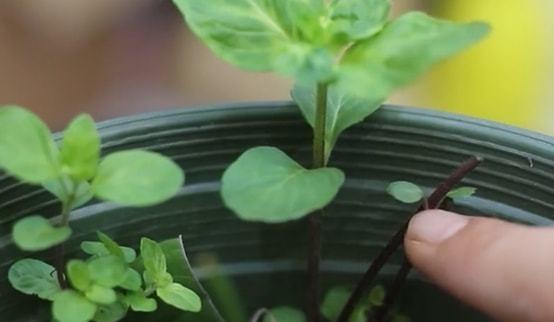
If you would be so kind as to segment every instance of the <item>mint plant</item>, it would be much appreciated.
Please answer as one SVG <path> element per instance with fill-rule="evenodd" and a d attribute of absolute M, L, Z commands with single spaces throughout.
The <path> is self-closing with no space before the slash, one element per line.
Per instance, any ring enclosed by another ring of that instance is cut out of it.
<path fill-rule="evenodd" d="M 419 12 L 408 13 L 389 22 L 390 0 L 214 0 L 208 1 L 186 0 L 174 0 L 193 32 L 220 58 L 242 69 L 253 71 L 273 72 L 294 78 L 296 82 L 291 94 L 306 120 L 313 128 L 312 160 L 310 168 L 300 164 L 275 147 L 255 147 L 245 152 L 223 173 L 221 193 L 224 203 L 242 219 L 270 223 L 284 222 L 308 216 L 308 278 L 306 290 L 308 321 L 319 321 L 318 307 L 321 215 L 319 211 L 333 200 L 345 180 L 342 170 L 327 166 L 336 142 L 343 131 L 374 113 L 394 90 L 412 81 L 433 65 L 474 44 L 488 33 L 489 27 L 481 22 L 457 23 L 436 19 Z"/>
<path fill-rule="evenodd" d="M 59 147 L 54 141 L 48 127 L 34 114 L 18 106 L 0 107 L 0 168 L 25 183 L 40 185 L 57 197 L 61 205 L 61 215 L 57 221 L 53 222 L 39 215 L 28 216 L 15 223 L 12 234 L 13 241 L 22 250 L 34 252 L 56 247 L 56 262 L 54 266 L 39 260 L 30 258 L 19 260 L 10 267 L 8 278 L 15 290 L 52 302 L 52 315 L 57 322 L 108 322 L 121 320 L 129 310 L 140 312 L 151 312 L 157 310 L 157 301 L 150 296 L 155 295 L 164 302 L 180 310 L 196 312 L 201 311 L 201 300 L 195 292 L 173 280 L 173 276 L 167 272 L 166 257 L 160 245 L 146 237 L 141 239 L 140 258 L 132 248 L 122 247 L 105 234 L 98 232 L 98 241 L 84 241 L 80 247 L 90 257 L 85 260 L 72 259 L 68 261 L 64 258 L 64 243 L 71 235 L 70 219 L 72 210 L 85 204 L 94 197 L 126 206 L 141 207 L 153 205 L 164 201 L 175 195 L 184 183 L 184 173 L 172 160 L 154 152 L 139 150 L 120 151 L 100 158 L 101 141 L 94 122 L 89 115 L 80 115 L 71 122 L 65 131 Z"/>

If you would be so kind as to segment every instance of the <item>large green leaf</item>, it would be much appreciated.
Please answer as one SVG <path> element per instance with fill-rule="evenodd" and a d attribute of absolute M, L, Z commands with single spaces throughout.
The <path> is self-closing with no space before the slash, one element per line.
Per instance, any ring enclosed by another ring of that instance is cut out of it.
<path fill-rule="evenodd" d="M 283 74 L 299 76 L 321 70 L 313 67 L 314 54 L 326 49 L 319 45 L 324 43 L 326 34 L 321 23 L 326 13 L 324 4 L 322 0 L 236 0 L 232 1 L 222 0 L 199 1 L 195 0 L 173 0 L 184 15 L 187 22 L 196 35 L 200 38 L 221 58 L 241 68 L 256 71 L 275 71 Z M 327 53 L 331 59 L 326 61 L 329 66 L 333 64 L 332 53 Z"/>
<path fill-rule="evenodd" d="M 193 291 L 177 283 L 172 283 L 164 287 L 156 289 L 156 293 L 164 302 L 177 308 L 184 311 L 199 312 L 201 309 L 202 305 L 200 297 Z"/>
<path fill-rule="evenodd" d="M 60 152 L 63 172 L 68 174 L 74 179 L 78 181 L 91 179 L 94 175 L 98 166 L 100 151 L 100 138 L 93 119 L 88 114 L 82 114 L 75 118 L 69 125 L 65 131 Z"/>
<path fill-rule="evenodd" d="M 300 218 L 315 210 L 320 209 L 332 201 L 344 181 L 344 174 L 339 169 L 331 168 L 323 168 L 311 170 L 306 169 L 290 158 L 284 152 L 272 147 L 257 147 L 247 151 L 238 158 L 225 172 L 223 176 L 221 193 L 225 204 L 244 220 L 268 222 L 283 222 Z"/>
<path fill-rule="evenodd" d="M 59 153 L 48 128 L 36 115 L 18 106 L 6 106 L 0 108 L 0 166 L 10 174 L 26 182 L 38 184 L 58 176 L 60 172 L 59 157 Z"/>
<path fill-rule="evenodd" d="M 52 313 L 57 322 L 88 322 L 93 318 L 96 311 L 97 306 L 75 291 L 69 290 L 64 290 L 55 296 L 52 308 Z"/>
<path fill-rule="evenodd" d="M 419 12 L 413 12 L 404 15 L 385 26 L 381 32 L 374 36 L 353 46 L 344 57 L 339 68 L 338 85 L 342 91 L 351 93 L 357 96 L 386 97 L 395 89 L 408 83 L 435 64 L 457 53 L 481 39 L 488 33 L 489 27 L 483 23 L 457 23 L 436 19 Z"/>
<path fill-rule="evenodd" d="M 16 245 L 20 248 L 27 251 L 35 251 L 44 250 L 61 243 L 68 239 L 71 234 L 71 229 L 68 227 L 55 227 L 46 219 L 40 216 L 30 216 L 17 221 L 13 228 L 12 237 Z"/>
<path fill-rule="evenodd" d="M 157 153 L 139 150 L 131 150 L 129 151 L 117 152 L 109 155 L 101 161 L 97 174 L 92 185 L 92 189 L 97 197 L 106 200 L 129 206 L 147 206 L 162 202 L 174 196 L 184 183 L 184 173 L 172 160 Z"/>
<path fill-rule="evenodd" d="M 334 36 L 338 38 L 343 43 L 354 41 L 358 41 L 362 39 L 368 38 L 381 30 L 387 21 L 390 9 L 390 0 L 333 0 L 330 5 L 330 16 L 331 20 L 329 28 Z"/>
<path fill-rule="evenodd" d="M 328 91 L 327 104 L 327 111 L 325 135 L 325 158 L 329 159 L 335 144 L 341 133 L 349 127 L 362 121 L 378 109 L 384 100 L 384 97 L 380 97 L 369 95 L 363 98 L 359 98 L 348 94 L 335 86 L 330 86 Z M 315 123 L 316 97 L 316 89 L 317 87 L 315 83 L 303 83 L 297 82 L 292 90 L 292 96 L 294 100 L 299 106 L 306 121 L 313 127 Z"/>
<path fill-rule="evenodd" d="M 23 293 L 31 295 L 35 295 L 42 299 L 53 300 L 55 294 L 61 291 L 60 287 L 57 280 L 54 276 L 55 268 L 41 261 L 33 259 L 22 259 L 13 264 L 10 268 L 8 274 L 8 279 L 13 288 Z"/>

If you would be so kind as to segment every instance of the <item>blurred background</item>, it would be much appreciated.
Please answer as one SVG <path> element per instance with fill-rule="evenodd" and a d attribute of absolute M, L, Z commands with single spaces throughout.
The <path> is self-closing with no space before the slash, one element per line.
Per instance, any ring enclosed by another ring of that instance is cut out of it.
<path fill-rule="evenodd" d="M 16 104 L 28 107 L 45 118 L 53 129 L 58 130 L 79 112 L 88 112 L 98 120 L 173 107 L 213 104 L 230 101 L 275 100 L 288 99 L 290 81 L 266 74 L 253 74 L 242 72 L 218 60 L 190 34 L 173 4 L 168 0 L 1 0 L 0 5 L 0 104 Z M 458 21 L 483 20 L 493 25 L 493 33 L 485 41 L 461 55 L 438 66 L 413 86 L 401 90 L 390 99 L 390 103 L 432 108 L 490 119 L 554 135 L 554 0 L 395 0 L 394 15 L 413 9 L 423 10 L 433 15 Z"/>

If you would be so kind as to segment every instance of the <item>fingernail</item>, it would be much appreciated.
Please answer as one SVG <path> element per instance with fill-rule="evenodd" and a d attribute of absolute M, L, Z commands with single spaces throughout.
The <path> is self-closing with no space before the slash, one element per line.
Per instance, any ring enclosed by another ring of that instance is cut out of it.
<path fill-rule="evenodd" d="M 437 244 L 451 237 L 467 225 L 469 221 L 467 217 L 444 211 L 424 211 L 414 216 L 410 223 L 407 235 L 408 238 L 414 240 L 433 244 Z"/>

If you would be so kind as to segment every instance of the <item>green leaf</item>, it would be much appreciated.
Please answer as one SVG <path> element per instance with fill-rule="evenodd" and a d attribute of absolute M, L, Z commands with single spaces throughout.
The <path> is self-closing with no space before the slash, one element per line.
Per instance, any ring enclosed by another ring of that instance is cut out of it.
<path fill-rule="evenodd" d="M 386 25 L 382 31 L 373 37 L 355 45 L 344 56 L 338 70 L 338 85 L 342 91 L 361 97 L 368 95 L 375 97 L 388 97 L 393 90 L 410 82 L 427 70 L 433 65 L 453 55 L 472 45 L 485 36 L 490 29 L 485 23 L 457 23 L 436 19 L 419 12 L 413 12 L 404 15 L 392 22 Z"/>
<path fill-rule="evenodd" d="M 69 290 L 65 290 L 60 292 L 55 296 L 52 308 L 52 312 L 55 319 L 59 322 L 88 322 L 94 317 L 97 306 L 75 291 Z"/>
<path fill-rule="evenodd" d="M 123 283 L 126 277 L 127 269 L 124 261 L 120 258 L 111 254 L 106 256 L 100 257 L 92 259 L 88 264 L 88 267 L 91 279 L 97 284 L 107 287 L 115 287 Z"/>
<path fill-rule="evenodd" d="M 306 322 L 306 319 L 304 313 L 298 309 L 286 306 L 281 306 L 283 307 L 278 307 L 270 309 L 264 317 L 263 322 Z"/>
<path fill-rule="evenodd" d="M 162 249 L 159 244 L 152 240 L 144 237 L 141 240 L 140 250 L 143 261 L 144 266 L 146 271 L 150 273 L 153 279 L 155 280 L 167 272 L 167 268 L 166 259 Z"/>
<path fill-rule="evenodd" d="M 271 223 L 283 222 L 300 218 L 315 210 L 322 208 L 332 201 L 344 181 L 344 174 L 339 169 L 331 168 L 323 168 L 311 170 L 306 169 L 287 156 L 284 152 L 272 147 L 258 147 L 249 150 L 242 154 L 225 172 L 222 179 L 222 188 L 221 193 L 225 204 L 244 220 L 259 221 Z"/>
<path fill-rule="evenodd" d="M 347 44 L 348 42 L 357 41 L 370 37 L 379 32 L 384 26 L 387 20 L 390 10 L 390 1 L 386 0 L 334 0 L 330 5 L 330 16 L 331 20 L 329 28 L 334 36 L 340 40 L 342 44 Z"/>
<path fill-rule="evenodd" d="M 80 181 L 89 180 L 95 175 L 100 155 L 100 138 L 93 119 L 88 114 L 81 114 L 72 121 L 64 132 L 64 136 L 60 150 L 60 154 L 63 168 L 63 172 L 71 176 L 75 180 Z"/>
<path fill-rule="evenodd" d="M 0 168 L 4 168 L 7 172 L 25 182 L 38 184 L 58 176 L 60 172 L 59 157 L 59 153 L 48 128 L 36 115 L 18 106 L 6 106 L 0 108 Z"/>
<path fill-rule="evenodd" d="M 363 121 L 367 117 L 378 110 L 384 100 L 384 97 L 370 97 L 370 94 L 364 98 L 358 98 L 343 92 L 335 86 L 330 86 L 328 91 L 327 112 L 325 135 L 325 154 L 326 160 L 328 160 L 338 138 L 342 132 L 353 125 Z M 316 95 L 316 89 L 317 87 L 315 83 L 296 83 L 291 94 L 294 100 L 300 108 L 305 119 L 313 128 L 315 123 Z"/>
<path fill-rule="evenodd" d="M 84 291 L 88 290 L 91 284 L 91 280 L 89 271 L 88 266 L 84 261 L 78 260 L 70 260 L 67 265 L 67 274 L 70 282 L 77 290 Z"/>
<path fill-rule="evenodd" d="M 473 187 L 459 187 L 448 192 L 447 197 L 451 198 L 452 199 L 457 199 L 466 198 L 472 196 L 477 190 L 477 188 Z"/>
<path fill-rule="evenodd" d="M 35 295 L 42 299 L 53 300 L 54 295 L 61 291 L 60 287 L 55 277 L 55 268 L 41 261 L 33 259 L 22 259 L 13 264 L 10 268 L 8 274 L 8 279 L 13 288 L 25 294 L 31 295 Z"/>
<path fill-rule="evenodd" d="M 99 257 L 105 256 L 113 253 L 110 252 L 102 242 L 83 241 L 80 246 L 85 253 Z M 133 262 L 136 258 L 136 253 L 134 249 L 127 247 L 119 246 L 123 254 L 122 258 L 128 263 Z"/>
<path fill-rule="evenodd" d="M 30 251 L 35 251 L 44 250 L 61 243 L 68 239 L 71 234 L 71 229 L 68 227 L 53 227 L 48 220 L 40 216 L 29 216 L 18 221 L 13 228 L 12 237 L 17 246 L 23 250 Z"/>
<path fill-rule="evenodd" d="M 373 306 L 382 306 L 384 302 L 386 294 L 385 288 L 381 285 L 377 285 L 371 289 L 368 299 L 369 303 Z"/>
<path fill-rule="evenodd" d="M 66 203 L 70 201 L 69 193 L 73 191 L 74 195 L 71 198 L 71 209 L 74 209 L 85 204 L 93 198 L 93 195 L 88 182 L 84 181 L 78 183 L 74 183 L 73 180 L 63 173 L 59 178 L 54 179 L 43 182 L 42 185 L 44 188 L 55 196 L 61 201 Z"/>
<path fill-rule="evenodd" d="M 126 299 L 130 306 L 133 311 L 140 312 L 154 312 L 157 308 L 157 304 L 156 300 L 151 298 L 147 298 L 142 292 L 136 292 L 126 295 Z"/>
<path fill-rule="evenodd" d="M 93 320 L 96 322 L 114 322 L 122 320 L 126 316 L 128 309 L 127 305 L 121 301 L 116 302 L 109 305 L 104 305 L 98 306 L 95 314 Z"/>
<path fill-rule="evenodd" d="M 201 299 L 196 293 L 189 289 L 177 283 L 173 283 L 161 288 L 156 289 L 156 293 L 160 299 L 161 299 L 166 303 L 175 307 L 181 310 L 186 311 L 199 312 L 202 307 Z"/>
<path fill-rule="evenodd" d="M 323 47 L 327 34 L 323 28 L 321 21 L 326 14 L 323 0 L 284 1 L 280 0 L 237 0 L 233 1 L 221 0 L 202 1 L 192 0 L 173 0 L 183 14 L 191 29 L 216 55 L 230 63 L 247 70 L 258 71 L 272 71 L 287 75 L 302 77 L 307 74 L 313 74 L 320 70 L 331 70 L 333 59 L 325 59 L 327 67 L 314 63 L 322 56 L 321 51 L 327 52 L 323 56 L 331 57 L 335 56 Z M 324 75 L 325 79 L 330 76 Z"/>
<path fill-rule="evenodd" d="M 123 259 L 128 263 L 132 263 L 136 258 L 136 253 L 134 249 L 127 247 L 123 247 L 119 246 L 116 242 L 107 235 L 99 231 L 98 230 L 97 235 L 99 239 L 103 244 L 108 251 L 113 255 L 115 255 Z"/>
<path fill-rule="evenodd" d="M 337 287 L 334 287 L 327 291 L 321 306 L 321 312 L 324 317 L 331 321 L 335 321 L 339 316 L 351 293 L 351 290 L 346 287 L 341 286 Z"/>
<path fill-rule="evenodd" d="M 139 273 L 135 270 L 130 268 L 128 268 L 125 274 L 125 277 L 122 283 L 119 284 L 119 286 L 125 289 L 133 291 L 137 291 L 141 288 L 142 284 L 142 279 Z"/>
<path fill-rule="evenodd" d="M 101 161 L 97 174 L 92 184 L 92 188 L 96 196 L 101 199 L 128 206 L 148 206 L 163 202 L 175 195 L 184 183 L 184 175 L 182 170 L 170 159 L 157 153 L 139 150 L 131 150 L 129 151 L 117 152 L 109 155 Z"/>
<path fill-rule="evenodd" d="M 105 287 L 98 285 L 92 285 L 85 293 L 86 298 L 95 303 L 105 305 L 114 303 L 117 299 L 116 292 L 111 288 Z"/>
<path fill-rule="evenodd" d="M 397 181 L 389 184 L 387 188 L 387 192 L 396 199 L 404 203 L 414 203 L 420 201 L 424 196 L 424 194 L 420 187 L 410 182 L 402 181 Z"/>

